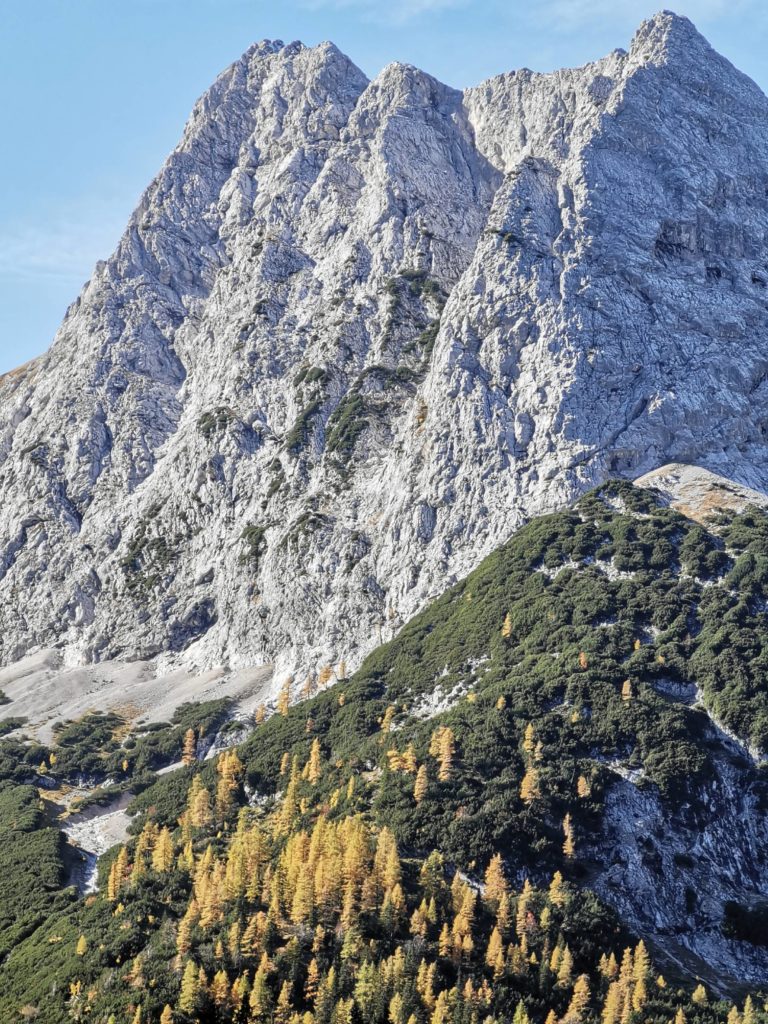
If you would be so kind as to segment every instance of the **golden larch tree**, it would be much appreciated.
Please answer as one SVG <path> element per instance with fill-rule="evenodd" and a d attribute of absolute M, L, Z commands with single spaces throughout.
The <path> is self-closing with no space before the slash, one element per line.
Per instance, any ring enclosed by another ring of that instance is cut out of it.
<path fill-rule="evenodd" d="M 652 968 L 651 960 L 644 942 L 641 939 L 635 948 L 633 958 L 633 977 L 635 982 L 647 981 L 651 978 Z"/>
<path fill-rule="evenodd" d="M 450 780 L 452 772 L 454 753 L 455 755 L 455 740 L 453 730 L 447 727 L 442 730 L 439 743 L 438 756 L 439 761 L 438 776 L 439 781 L 446 782 Z"/>
<path fill-rule="evenodd" d="M 700 983 L 694 990 L 691 997 L 691 1001 L 698 1006 L 706 1006 L 709 1002 L 707 993 L 704 985 Z"/>
<path fill-rule="evenodd" d="M 168 827 L 163 827 L 159 832 L 156 843 L 152 852 L 152 856 L 151 861 L 153 870 L 159 873 L 163 873 L 168 871 L 173 867 L 174 861 L 174 848 L 171 833 Z"/>
<path fill-rule="evenodd" d="M 193 728 L 188 728 L 184 734 L 182 754 L 182 761 L 184 765 L 188 766 L 192 764 L 196 761 L 197 743 L 195 732 Z"/>
<path fill-rule="evenodd" d="M 522 747 L 524 753 L 527 758 L 531 758 L 535 752 L 536 740 L 535 729 L 533 723 L 529 722 L 525 729 Z"/>
<path fill-rule="evenodd" d="M 307 765 L 307 778 L 311 785 L 316 785 L 321 776 L 321 754 L 319 740 L 315 738 L 311 746 L 309 758 Z"/>
<path fill-rule="evenodd" d="M 287 979 L 282 984 L 276 1005 L 273 1019 L 276 1024 L 287 1024 L 290 1020 L 292 1007 L 291 992 L 291 985 Z"/>
<path fill-rule="evenodd" d="M 568 859 L 573 858 L 575 854 L 575 842 L 573 825 L 570 813 L 566 813 L 562 826 L 564 835 L 563 852 Z"/>
<path fill-rule="evenodd" d="M 414 799 L 417 804 L 421 803 L 428 790 L 428 777 L 426 765 L 422 764 L 417 770 L 414 788 Z"/>
<path fill-rule="evenodd" d="M 288 715 L 291 697 L 291 688 L 293 681 L 292 677 L 288 676 L 283 683 L 278 696 L 277 707 L 278 713 L 284 717 Z"/>
<path fill-rule="evenodd" d="M 485 885 L 483 897 L 486 904 L 493 913 L 497 912 L 501 901 L 504 897 L 509 895 L 509 885 L 507 881 L 501 855 L 497 852 L 491 859 L 485 873 Z"/>
<path fill-rule="evenodd" d="M 486 964 L 493 970 L 494 978 L 498 979 L 503 974 L 505 963 L 504 950 L 504 946 L 501 934 L 498 927 L 494 927 L 489 940 L 486 952 L 485 959 Z"/>
<path fill-rule="evenodd" d="M 602 1020 L 602 1024 L 619 1024 L 624 996 L 621 985 L 615 981 L 610 983 L 605 998 L 601 1016 Z"/>
<path fill-rule="evenodd" d="M 573 961 L 572 955 L 567 944 L 563 949 L 557 973 L 557 985 L 562 988 L 566 988 L 570 987 L 572 983 Z"/>
<path fill-rule="evenodd" d="M 410 774 L 414 774 L 418 771 L 418 766 L 414 747 L 412 743 L 410 743 L 402 754 L 401 761 L 401 769 Z"/>
<path fill-rule="evenodd" d="M 217 1007 L 222 1008 L 226 1006 L 229 1002 L 230 994 L 230 989 L 228 977 L 225 971 L 221 969 L 214 974 L 210 988 L 210 993 L 214 1003 Z"/>
<path fill-rule="evenodd" d="M 534 801 L 540 798 L 541 794 L 538 769 L 530 766 L 526 771 L 521 782 L 520 791 L 520 797 L 525 804 L 530 806 Z"/>
<path fill-rule="evenodd" d="M 200 986 L 198 970 L 192 960 L 187 960 L 182 978 L 178 1007 L 184 1013 L 191 1014 L 195 1012 L 198 1002 L 200 991 Z"/>

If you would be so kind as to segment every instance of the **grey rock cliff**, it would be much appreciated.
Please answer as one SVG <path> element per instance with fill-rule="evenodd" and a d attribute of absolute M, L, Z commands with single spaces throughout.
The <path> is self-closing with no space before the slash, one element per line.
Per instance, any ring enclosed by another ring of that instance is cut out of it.
<path fill-rule="evenodd" d="M 664 13 L 641 25 L 629 49 L 582 68 L 542 76 L 525 70 L 501 76 L 461 94 L 410 66 L 389 65 L 372 83 L 332 45 L 259 43 L 223 74 L 195 107 L 183 139 L 141 201 L 114 256 L 99 266 L 68 314 L 48 354 L 0 380 L 0 660 L 8 664 L 36 647 L 60 646 L 69 664 L 139 657 L 206 668 L 271 663 L 298 676 L 344 660 L 349 667 L 535 513 L 557 507 L 610 474 L 636 476 L 667 462 L 693 462 L 767 490 L 768 342 L 768 99 L 711 48 L 687 20 Z"/>

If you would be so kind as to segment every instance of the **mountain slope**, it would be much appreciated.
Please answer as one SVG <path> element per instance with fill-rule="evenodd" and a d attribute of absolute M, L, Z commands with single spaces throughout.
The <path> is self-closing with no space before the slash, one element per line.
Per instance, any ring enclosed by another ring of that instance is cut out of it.
<path fill-rule="evenodd" d="M 141 863 L 165 826 L 172 832 L 173 858 L 129 872 L 119 904 L 105 886 L 117 850 L 101 864 L 101 895 L 72 903 L 61 893 L 51 895 L 53 915 L 36 918 L 0 968 L 0 1007 L 38 1002 L 55 981 L 51 1021 L 88 1002 L 96 1014 L 133 1013 L 138 1001 L 152 1020 L 166 1002 L 176 1007 L 187 960 L 203 970 L 211 999 L 214 973 L 223 970 L 229 986 L 243 974 L 252 986 L 264 951 L 272 1000 L 290 976 L 292 1004 L 303 1012 L 309 960 L 340 970 L 339 998 L 352 997 L 365 1016 L 364 995 L 355 987 L 364 961 L 379 968 L 399 944 L 413 975 L 421 958 L 436 959 L 441 987 L 487 980 L 495 992 L 491 1014 L 508 1021 L 521 998 L 537 1023 L 552 1009 L 565 1016 L 577 972 L 588 973 L 593 995 L 581 1024 L 598 1019 L 609 987 L 596 965 L 602 951 L 620 953 L 628 932 L 644 937 L 665 977 L 690 989 L 700 977 L 713 995 L 763 988 L 768 978 L 768 954 L 764 942 L 768 818 L 764 767 L 768 738 L 768 700 L 763 682 L 768 643 L 766 609 L 768 514 L 755 508 L 719 516 L 707 529 L 666 506 L 661 495 L 614 481 L 585 496 L 573 509 L 536 519 L 371 655 L 353 677 L 263 722 L 238 748 L 238 762 L 199 763 L 153 778 L 152 772 L 179 755 L 185 726 L 200 719 L 200 757 L 221 725 L 222 706 L 184 709 L 180 724 L 126 734 L 119 719 L 94 718 L 62 727 L 50 748 L 0 739 L 0 781 L 4 788 L 42 785 L 55 801 L 86 763 L 93 780 L 142 790 L 130 810 L 138 816 L 127 850 L 128 864 Z M 527 876 L 539 891 L 506 936 L 503 967 L 485 961 L 493 921 L 478 906 L 473 947 L 459 954 L 439 946 L 440 914 L 419 940 L 422 867 L 438 850 L 448 879 L 480 887 L 487 864 L 498 853 L 516 894 Z M 372 852 L 386 825 L 401 851 L 403 904 L 385 913 L 370 890 L 361 916 L 338 918 L 345 901 L 321 891 L 338 883 L 313 875 L 318 906 L 297 881 L 302 852 L 336 849 L 330 829 L 369 829 L 361 845 Z M 723 1020 L 728 1006 L 689 1004 L 687 995 L 650 986 L 636 1009 L 666 1022 L 680 1005 L 701 1021 Z M 558 984 L 540 964 L 567 941 L 577 962 L 571 982 Z M 555 902 L 543 918 L 546 891 L 557 869 L 566 877 L 570 910 Z M 197 806 L 200 785 L 208 788 L 214 811 L 185 819 L 185 808 Z M 230 1020 L 235 1005 L 226 1001 L 200 1018 Z M 225 867 L 245 842 L 248 868 Z M 386 1002 L 369 1010 L 372 1024 L 387 1020 Z M 201 876 L 221 883 L 220 906 Z M 28 840 L 26 825 L 4 851 Z M 242 955 L 233 953 L 232 934 L 243 936 Z M 414 1005 L 418 1020 L 430 1009 L 428 1000 Z M 67 997 L 69 983 L 80 980 L 77 998 Z M 74 954 L 81 933 L 87 950 Z"/>
<path fill-rule="evenodd" d="M 206 668 L 273 663 L 298 679 L 344 660 L 350 667 L 535 513 L 556 508 L 610 474 L 634 476 L 669 461 L 694 462 L 760 488 L 768 484 L 764 441 L 768 102 L 756 86 L 716 55 L 688 21 L 665 12 L 640 26 L 630 48 L 574 71 L 505 74 L 461 95 L 408 65 L 390 65 L 371 83 L 333 46 L 258 44 L 224 74 L 196 107 L 180 145 L 143 198 L 114 257 L 99 265 L 46 356 L 0 381 L 0 660 L 7 665 L 38 646 L 62 646 L 67 663 L 139 657 Z"/>

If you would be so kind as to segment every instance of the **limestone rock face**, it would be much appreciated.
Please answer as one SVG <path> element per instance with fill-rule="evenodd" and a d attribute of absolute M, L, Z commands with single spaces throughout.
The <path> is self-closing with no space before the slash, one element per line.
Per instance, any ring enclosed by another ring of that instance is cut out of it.
<path fill-rule="evenodd" d="M 544 75 L 518 70 L 460 94 L 410 66 L 389 65 L 372 83 L 332 45 L 258 43 L 220 77 L 195 108 L 182 140 L 142 199 L 113 257 L 100 265 L 68 313 L 48 354 L 0 380 L 0 658 L 6 665 L 38 647 L 58 646 L 69 664 L 136 658 L 235 668 L 272 662 L 297 678 L 345 660 L 347 669 L 535 513 L 561 506 L 608 475 L 638 476 L 668 462 L 695 463 L 762 490 L 768 489 L 768 245 L 768 99 L 711 48 L 687 20 L 664 13 L 641 25 L 630 47 L 583 68 Z"/>

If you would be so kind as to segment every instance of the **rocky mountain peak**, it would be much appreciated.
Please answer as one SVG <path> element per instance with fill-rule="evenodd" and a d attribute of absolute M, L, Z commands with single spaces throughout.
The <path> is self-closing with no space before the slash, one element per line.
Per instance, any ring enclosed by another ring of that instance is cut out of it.
<path fill-rule="evenodd" d="M 768 483 L 765 437 L 768 190 L 767 106 L 762 92 L 706 45 L 688 20 L 664 12 L 642 25 L 629 48 L 581 68 L 546 74 L 511 72 L 460 93 L 409 65 L 390 64 L 372 82 L 331 44 L 259 42 L 222 74 L 195 107 L 181 141 L 142 198 L 114 255 L 97 267 L 46 356 L 0 380 L 0 658 L 7 664 L 41 646 L 58 646 L 67 663 L 140 658 L 204 669 L 273 663 L 298 679 L 344 660 L 348 668 L 533 514 L 560 506 L 609 475 L 636 476 L 669 462 L 695 463 L 761 489 Z"/>

